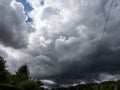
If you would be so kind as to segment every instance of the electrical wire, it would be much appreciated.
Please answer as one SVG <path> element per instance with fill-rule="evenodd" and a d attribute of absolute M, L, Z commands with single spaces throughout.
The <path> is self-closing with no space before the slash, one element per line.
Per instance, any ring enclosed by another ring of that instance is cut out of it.
<path fill-rule="evenodd" d="M 106 29 L 107 24 L 109 20 L 111 11 L 113 4 L 113 0 L 112 0 L 110 6 L 110 8 L 108 12 L 106 20 L 104 26 L 100 40 L 98 45 L 97 52 L 98 52 L 99 52 L 101 44 L 102 44 L 102 41 L 104 37 Z M 98 54 L 98 53 L 97 53 L 97 54 Z"/>

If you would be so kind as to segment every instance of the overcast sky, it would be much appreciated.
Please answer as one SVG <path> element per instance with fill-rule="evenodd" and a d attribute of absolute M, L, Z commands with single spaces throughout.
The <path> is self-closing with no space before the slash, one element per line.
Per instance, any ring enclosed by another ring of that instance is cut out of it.
<path fill-rule="evenodd" d="M 110 14 L 110 17 L 106 27 L 106 31 L 102 40 L 99 51 L 97 51 L 98 46 L 102 33 L 105 23 L 110 6 L 112 0 L 16 0 L 0 0 L 0 56 L 4 57 L 7 62 L 7 68 L 10 72 L 14 73 L 21 64 L 27 63 L 29 67 L 31 76 L 43 80 L 44 83 L 48 85 L 54 84 L 59 82 L 61 85 L 65 85 L 74 84 L 82 82 L 97 82 L 107 80 L 113 80 L 120 79 L 120 20 L 120 0 L 114 0 Z"/>

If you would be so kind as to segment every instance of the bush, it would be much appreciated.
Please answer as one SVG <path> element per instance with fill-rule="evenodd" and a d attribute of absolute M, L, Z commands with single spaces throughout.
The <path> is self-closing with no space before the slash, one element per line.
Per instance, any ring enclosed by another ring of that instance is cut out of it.
<path fill-rule="evenodd" d="M 28 80 L 21 82 L 17 84 L 17 86 L 25 90 L 41 90 L 41 88 L 39 84 L 35 81 L 31 80 Z"/>
<path fill-rule="evenodd" d="M 0 90 L 23 90 L 23 89 L 12 85 L 6 84 L 0 84 Z"/>

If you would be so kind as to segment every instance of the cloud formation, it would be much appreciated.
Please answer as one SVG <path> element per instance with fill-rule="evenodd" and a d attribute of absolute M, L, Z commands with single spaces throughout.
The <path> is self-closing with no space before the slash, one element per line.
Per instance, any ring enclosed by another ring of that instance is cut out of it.
<path fill-rule="evenodd" d="M 32 6 L 33 10 L 27 13 L 31 19 L 32 18 L 33 22 L 29 23 L 30 22 L 25 22 L 27 16 L 25 15 L 24 6 L 20 3 L 13 0 L 0 0 L 2 2 L 0 5 L 0 12 L 3 12 L 0 15 L 0 50 L 0 55 L 4 56 L 8 62 L 9 68 L 10 71 L 14 71 L 16 67 L 20 66 L 23 63 L 27 62 L 29 66 L 32 77 L 48 80 L 52 80 L 54 82 L 58 82 L 62 84 L 69 84 L 80 83 L 81 81 L 88 82 L 92 82 L 104 80 L 106 76 L 110 76 L 106 79 L 119 79 L 120 67 L 119 55 L 120 53 L 120 44 L 119 42 L 120 38 L 119 33 L 120 25 L 119 27 L 120 21 L 120 16 L 119 12 L 120 8 L 119 1 L 115 0 L 113 4 L 106 30 L 105 35 L 102 41 L 99 52 L 97 52 L 97 49 L 105 22 L 108 11 L 110 6 L 111 0 L 71 0 L 67 1 L 63 0 L 57 0 L 53 1 L 49 0 L 44 0 L 44 5 L 40 6 L 41 2 L 40 0 L 26 0 Z M 6 3 L 8 7 L 5 6 Z"/>
<path fill-rule="evenodd" d="M 8 46 L 15 47 L 13 48 L 18 48 L 25 47 L 27 44 L 28 39 L 27 41 L 28 34 L 31 30 L 31 26 L 28 25 L 30 24 L 25 23 L 25 21 L 27 17 L 25 14 L 23 5 L 20 3 L 15 2 L 17 1 L 11 0 L 0 0 L 1 4 L 0 5 L 0 13 L 1 11 L 0 18 L 0 42 L 5 45 Z"/>

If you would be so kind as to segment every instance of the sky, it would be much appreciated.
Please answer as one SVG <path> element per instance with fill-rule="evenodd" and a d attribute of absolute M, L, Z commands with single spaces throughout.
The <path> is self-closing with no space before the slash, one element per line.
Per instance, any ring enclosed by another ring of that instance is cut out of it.
<path fill-rule="evenodd" d="M 15 73 L 15 72 L 21 65 L 25 63 L 29 66 L 30 74 L 33 78 L 37 78 L 41 80 L 47 86 L 52 86 L 58 83 L 62 86 L 78 84 L 85 82 L 97 82 L 109 80 L 116 80 L 120 79 L 120 20 L 120 0 L 114 0 L 110 14 L 109 20 L 106 26 L 106 30 L 103 37 L 102 42 L 98 51 L 98 47 L 101 37 L 102 33 L 110 6 L 112 0 L 16 0 L 0 0 L 0 55 L 6 60 L 7 68 L 11 73 Z"/>

